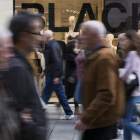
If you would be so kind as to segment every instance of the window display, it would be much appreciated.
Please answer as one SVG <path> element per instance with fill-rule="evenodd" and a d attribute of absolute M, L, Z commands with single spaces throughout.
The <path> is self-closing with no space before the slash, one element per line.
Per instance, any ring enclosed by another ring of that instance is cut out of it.
<path fill-rule="evenodd" d="M 109 46 L 116 54 L 118 43 L 118 38 L 117 40 L 118 35 L 128 30 L 129 29 L 133 29 L 137 30 L 140 35 L 140 21 L 139 23 L 140 17 L 140 0 L 85 0 L 14 0 L 15 2 L 15 14 L 17 14 L 20 9 L 25 9 L 31 11 L 35 13 L 40 13 L 45 22 L 45 26 L 43 30 L 42 32 L 41 30 L 42 35 L 45 29 L 49 29 L 53 31 L 54 33 L 54 37 L 58 42 L 62 48 L 62 53 L 66 52 L 66 46 L 69 40 L 75 39 L 78 34 L 79 36 L 79 26 L 82 22 L 90 20 L 98 20 L 102 22 L 103 22 L 106 27 L 108 32 L 107 33 L 106 40 L 108 48 Z M 41 90 L 41 86 L 40 84 L 40 88 Z M 65 55 L 62 56 L 66 57 Z M 45 44 L 44 47 L 45 49 Z"/>
<path fill-rule="evenodd" d="M 69 20 L 69 16 L 74 16 L 76 20 L 75 24 L 75 28 L 71 30 L 73 30 L 73 32 L 78 32 L 78 28 L 81 22 L 95 19 L 103 22 L 105 25 L 108 31 L 108 33 L 112 33 L 116 38 L 120 33 L 127 31 L 129 29 L 134 29 L 138 30 L 140 26 L 139 22 L 140 16 L 140 0 L 122 0 L 70 0 L 72 1 L 64 0 L 15 0 L 15 13 L 17 13 L 19 9 L 26 9 L 37 13 L 41 13 L 45 20 L 46 24 L 45 29 L 49 29 L 53 30 L 54 33 L 55 31 L 55 38 L 62 41 L 66 42 L 65 36 L 67 31 L 68 33 L 70 29 Z"/>
<path fill-rule="evenodd" d="M 78 29 L 79 25 L 81 22 L 91 20 L 97 18 L 95 19 L 101 20 L 101 15 L 104 5 L 104 0 L 70 0 L 72 1 L 64 0 L 19 0 L 15 0 L 15 8 L 16 12 L 14 13 L 18 13 L 18 10 L 22 9 L 26 9 L 30 11 L 32 11 L 36 13 L 40 12 L 45 20 L 46 23 L 45 28 L 46 29 L 51 29 L 55 33 L 55 37 L 57 40 L 61 40 L 65 42 L 67 42 L 66 40 L 66 36 L 70 35 L 74 36 L 78 34 Z M 74 21 L 70 23 L 70 19 L 71 21 L 73 16 L 74 17 L 76 18 L 73 18 Z"/>
<path fill-rule="evenodd" d="M 107 34 L 106 38 L 107 46 L 110 47 L 116 54 L 117 48 L 117 47 L 112 44 L 112 43 L 114 39 L 114 35 L 112 34 Z"/>

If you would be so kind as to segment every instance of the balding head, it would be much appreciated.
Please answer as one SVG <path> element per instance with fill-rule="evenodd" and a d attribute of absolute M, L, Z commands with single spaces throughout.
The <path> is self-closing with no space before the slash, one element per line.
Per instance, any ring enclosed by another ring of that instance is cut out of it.
<path fill-rule="evenodd" d="M 44 31 L 44 35 L 46 35 L 50 37 L 53 37 L 53 31 L 49 30 L 45 30 L 47 31 Z"/>
<path fill-rule="evenodd" d="M 82 47 L 83 45 L 83 49 L 86 49 L 91 50 L 96 44 L 100 42 L 103 43 L 104 39 L 105 39 L 106 33 L 107 32 L 105 27 L 104 24 L 98 21 L 92 20 L 94 21 L 88 21 L 81 24 L 81 28 L 80 28 L 82 32 L 81 36 L 80 34 L 80 38 L 79 40 Z"/>
<path fill-rule="evenodd" d="M 6 39 L 4 38 L 12 37 L 12 33 L 7 29 L 3 27 L 0 27 L 0 39 Z"/>
<path fill-rule="evenodd" d="M 89 21 L 87 21 L 81 24 L 81 26 L 84 26 L 88 27 L 89 31 L 92 32 L 97 33 L 99 37 L 105 37 L 107 32 L 107 31 L 103 23 L 99 21 L 93 20 Z"/>
<path fill-rule="evenodd" d="M 13 46 L 13 42 L 12 42 L 12 33 L 7 28 L 4 28 L 4 27 L 0 27 L 0 47 L 5 47 L 5 48 L 8 47 L 9 48 L 9 45 L 11 47 Z M 7 46 L 8 45 L 8 46 Z M 6 46 L 6 47 L 5 46 Z"/>
<path fill-rule="evenodd" d="M 8 68 L 9 64 L 8 63 L 9 59 L 14 56 L 13 51 L 12 52 L 13 48 L 12 34 L 8 29 L 1 27 L 0 28 L 0 70 L 7 68 Z"/>
<path fill-rule="evenodd" d="M 52 36 L 54 36 L 52 31 L 51 30 L 47 30 L 45 31 L 44 32 L 44 39 L 45 43 L 47 43 L 48 44 L 50 40 L 51 40 L 55 37 Z"/>

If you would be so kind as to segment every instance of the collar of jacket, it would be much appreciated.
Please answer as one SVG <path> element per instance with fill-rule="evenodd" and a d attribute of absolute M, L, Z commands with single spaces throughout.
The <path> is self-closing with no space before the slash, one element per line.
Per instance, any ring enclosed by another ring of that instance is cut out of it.
<path fill-rule="evenodd" d="M 92 60 L 97 58 L 99 53 L 102 49 L 105 49 L 109 47 L 101 46 L 97 46 L 99 47 L 95 47 L 93 51 L 92 49 L 91 55 L 90 53 L 87 59 L 88 60 Z"/>
<path fill-rule="evenodd" d="M 93 53 L 101 46 L 101 42 L 99 42 L 95 45 L 94 45 L 91 51 L 91 53 Z"/>
<path fill-rule="evenodd" d="M 18 50 L 14 49 L 15 57 L 16 58 L 20 58 L 21 61 L 27 66 L 29 67 L 27 68 L 31 69 L 29 70 L 33 72 L 33 70 L 28 60 L 20 53 L 19 52 Z"/>
<path fill-rule="evenodd" d="M 47 45 L 47 47 L 50 47 L 53 42 L 55 42 L 55 39 L 52 39 L 52 41 L 51 39 Z"/>

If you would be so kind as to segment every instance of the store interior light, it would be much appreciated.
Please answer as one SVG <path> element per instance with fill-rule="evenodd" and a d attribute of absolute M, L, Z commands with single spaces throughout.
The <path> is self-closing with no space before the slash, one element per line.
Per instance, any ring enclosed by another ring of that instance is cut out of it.
<path fill-rule="evenodd" d="M 85 15 L 86 17 L 86 14 Z"/>
<path fill-rule="evenodd" d="M 15 6 L 16 8 L 20 8 L 22 6 Z"/>
<path fill-rule="evenodd" d="M 69 12 L 68 8 L 67 11 L 68 12 Z"/>

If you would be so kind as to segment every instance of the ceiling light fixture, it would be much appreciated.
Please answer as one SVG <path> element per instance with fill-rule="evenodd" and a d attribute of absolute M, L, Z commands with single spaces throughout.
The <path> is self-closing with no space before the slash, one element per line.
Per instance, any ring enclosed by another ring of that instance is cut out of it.
<path fill-rule="evenodd" d="M 22 6 L 15 6 L 17 8 Z"/>

